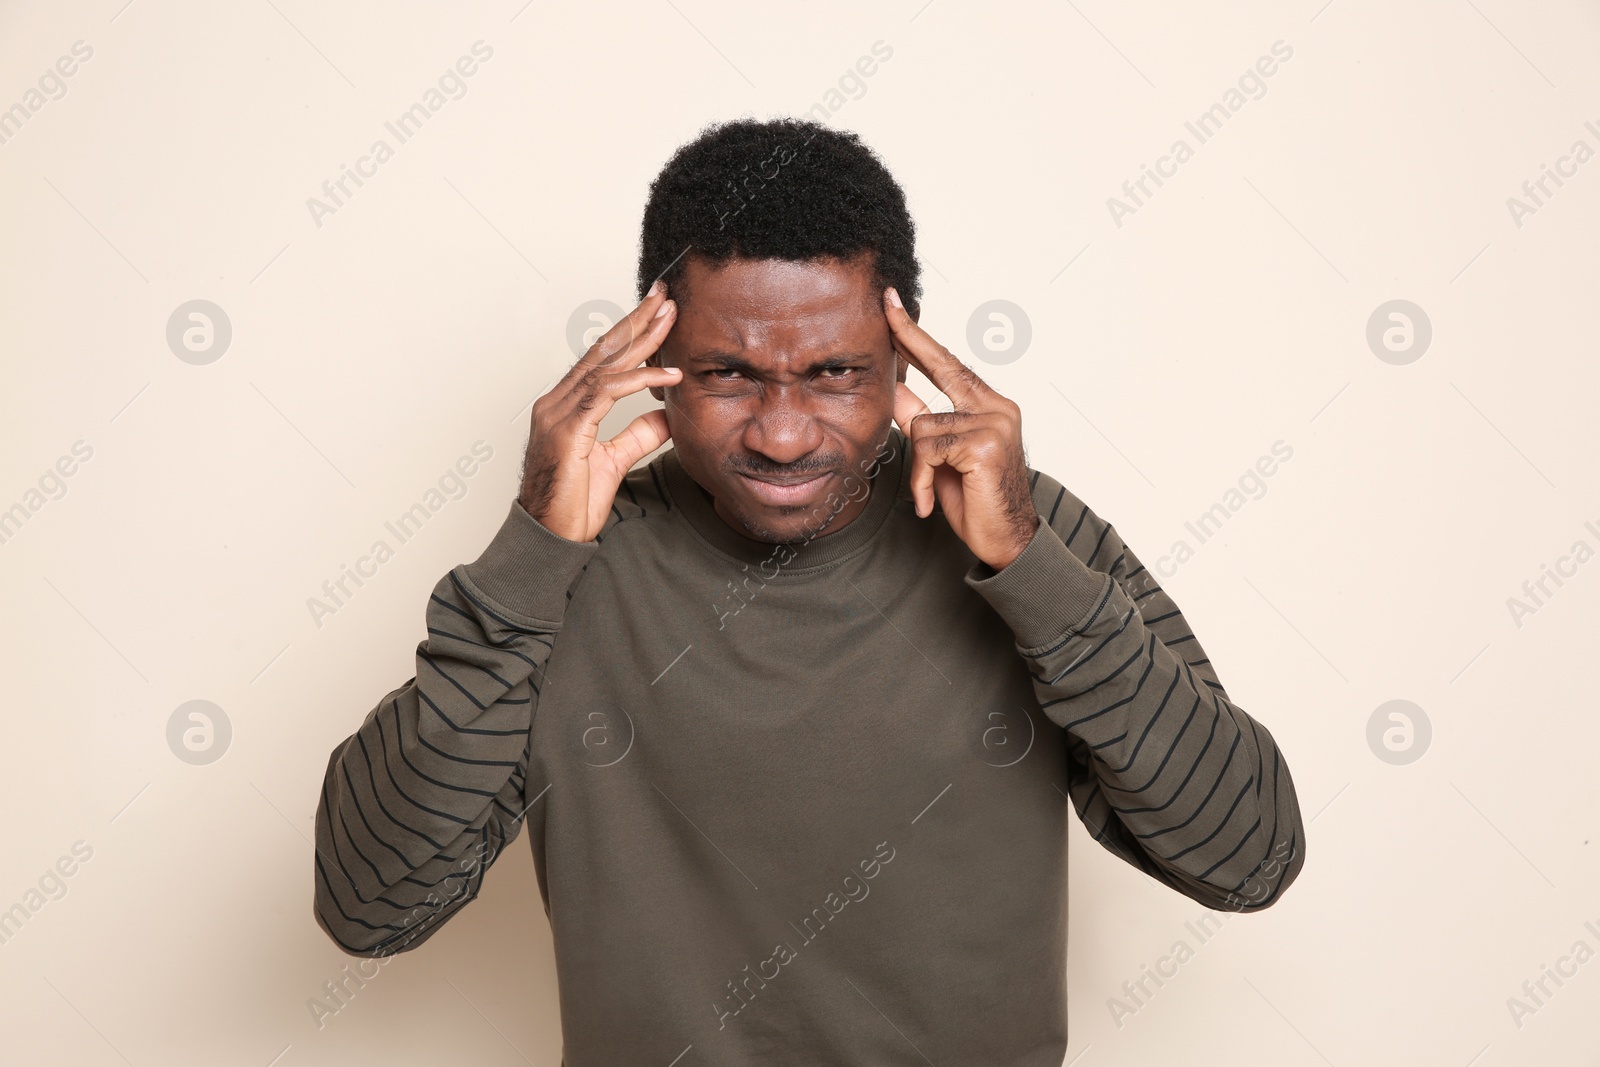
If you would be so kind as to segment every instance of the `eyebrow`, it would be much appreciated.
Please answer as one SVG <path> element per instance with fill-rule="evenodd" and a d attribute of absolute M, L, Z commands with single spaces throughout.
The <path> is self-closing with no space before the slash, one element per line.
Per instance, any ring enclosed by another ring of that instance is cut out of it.
<path fill-rule="evenodd" d="M 715 352 L 695 353 L 689 357 L 690 362 L 702 366 L 746 372 L 759 372 L 759 368 L 745 359 L 729 353 Z M 850 353 L 826 357 L 802 369 L 801 373 L 813 372 L 817 370 L 860 365 L 871 365 L 877 357 L 864 353 Z"/>

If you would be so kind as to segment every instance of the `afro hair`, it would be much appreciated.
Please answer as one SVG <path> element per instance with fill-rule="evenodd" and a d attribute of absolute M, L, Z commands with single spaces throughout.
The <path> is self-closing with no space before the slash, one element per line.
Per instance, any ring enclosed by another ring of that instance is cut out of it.
<path fill-rule="evenodd" d="M 714 267 L 734 258 L 805 261 L 826 257 L 848 260 L 872 252 L 878 290 L 894 285 L 909 313 L 917 317 L 921 295 L 920 270 L 914 253 L 914 227 L 902 190 L 878 156 L 854 134 L 802 119 L 779 118 L 767 121 L 741 119 L 705 127 L 696 139 L 680 147 L 652 182 L 643 216 L 637 286 L 641 300 L 654 279 L 662 278 L 680 305 L 690 296 L 681 282 L 685 261 L 691 253 Z"/>

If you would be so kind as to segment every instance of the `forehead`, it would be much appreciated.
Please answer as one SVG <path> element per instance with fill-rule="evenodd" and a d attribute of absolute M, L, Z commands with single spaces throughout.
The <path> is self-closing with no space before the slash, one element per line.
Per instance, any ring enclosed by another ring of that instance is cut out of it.
<path fill-rule="evenodd" d="M 710 348 L 722 350 L 825 347 L 844 340 L 866 340 L 888 331 L 875 283 L 870 254 L 847 261 L 829 258 L 800 261 L 773 259 L 732 259 L 716 266 L 694 256 L 685 262 L 683 283 L 688 291 L 669 339 L 681 340 L 691 354 Z"/>

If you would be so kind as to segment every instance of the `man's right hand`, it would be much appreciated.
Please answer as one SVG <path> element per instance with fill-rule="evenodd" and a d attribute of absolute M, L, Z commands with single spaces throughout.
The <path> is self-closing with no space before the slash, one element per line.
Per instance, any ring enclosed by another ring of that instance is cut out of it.
<path fill-rule="evenodd" d="M 600 423 L 618 399 L 649 387 L 677 385 L 683 375 L 679 369 L 640 365 L 658 349 L 675 321 L 676 303 L 667 298 L 665 283 L 657 281 L 643 301 L 595 342 L 556 385 L 534 402 L 519 505 L 550 531 L 571 541 L 590 541 L 602 530 L 619 486 L 634 464 L 671 438 L 664 410 L 645 411 L 610 441 L 597 441 Z"/>

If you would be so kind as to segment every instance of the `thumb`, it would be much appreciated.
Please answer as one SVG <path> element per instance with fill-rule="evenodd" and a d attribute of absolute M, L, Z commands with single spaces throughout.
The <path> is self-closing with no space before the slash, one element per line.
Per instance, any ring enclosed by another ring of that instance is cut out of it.
<path fill-rule="evenodd" d="M 665 412 L 659 408 L 645 412 L 634 419 L 620 432 L 602 446 L 608 452 L 616 473 L 618 483 L 637 462 L 669 440 L 671 436 Z"/>
<path fill-rule="evenodd" d="M 926 404 L 903 382 L 896 382 L 892 416 L 902 432 L 909 438 L 911 421 L 919 414 L 931 412 Z"/>
<path fill-rule="evenodd" d="M 897 382 L 894 401 L 893 416 L 907 440 L 907 461 L 910 466 L 908 481 L 917 515 L 922 518 L 931 513 L 936 499 L 933 489 L 934 481 L 933 467 L 915 458 L 914 439 L 911 432 L 911 424 L 918 415 L 931 411 L 904 382 Z"/>

